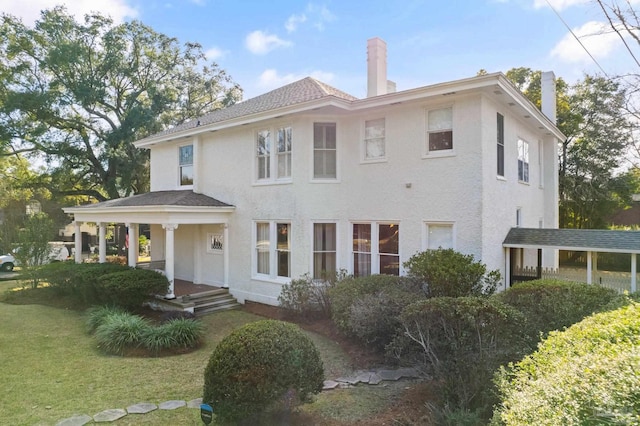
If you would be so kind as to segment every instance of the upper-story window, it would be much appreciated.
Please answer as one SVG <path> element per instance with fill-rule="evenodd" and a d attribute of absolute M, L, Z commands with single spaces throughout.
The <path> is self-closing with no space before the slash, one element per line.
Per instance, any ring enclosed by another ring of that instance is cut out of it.
<path fill-rule="evenodd" d="M 336 179 L 337 175 L 337 140 L 336 123 L 314 123 L 314 158 L 313 175 L 314 179 Z"/>
<path fill-rule="evenodd" d="M 518 139 L 517 143 L 518 153 L 518 180 L 521 182 L 529 182 L 529 143 L 521 139 Z"/>
<path fill-rule="evenodd" d="M 427 152 L 449 150 L 453 150 L 453 130 L 452 107 L 437 109 L 427 111 Z"/>
<path fill-rule="evenodd" d="M 497 113 L 497 175 L 504 178 L 504 117 L 501 113 Z"/>
<path fill-rule="evenodd" d="M 193 185 L 194 176 L 193 175 L 193 145 L 187 145 L 179 147 L 179 181 L 181 186 Z"/>
<path fill-rule="evenodd" d="M 292 127 L 281 127 L 274 130 L 270 129 L 262 129 L 256 132 L 256 179 L 263 182 L 273 180 L 274 178 L 272 170 L 276 169 L 276 174 L 275 179 L 287 179 L 291 178 L 292 155 Z M 276 145 L 274 150 L 272 139 L 272 134 L 276 134 Z"/>
<path fill-rule="evenodd" d="M 365 121 L 364 136 L 364 160 L 367 161 L 384 159 L 386 154 L 385 149 L 385 121 L 384 117 L 379 119 Z"/>

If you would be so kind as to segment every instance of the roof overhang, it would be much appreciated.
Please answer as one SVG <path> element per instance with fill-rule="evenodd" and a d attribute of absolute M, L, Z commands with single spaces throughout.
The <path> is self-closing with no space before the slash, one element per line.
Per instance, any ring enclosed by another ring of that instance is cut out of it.
<path fill-rule="evenodd" d="M 507 235 L 503 243 L 504 248 L 514 248 L 537 249 L 546 248 L 563 250 L 640 254 L 640 231 L 633 231 L 577 229 L 512 228 Z"/>
<path fill-rule="evenodd" d="M 180 224 L 214 224 L 227 223 L 231 214 L 235 211 L 235 207 L 196 207 L 174 206 L 142 206 L 137 208 L 125 207 L 99 208 L 92 209 L 80 208 L 64 208 L 64 213 L 74 214 L 74 220 L 78 222 L 111 223 Z"/>

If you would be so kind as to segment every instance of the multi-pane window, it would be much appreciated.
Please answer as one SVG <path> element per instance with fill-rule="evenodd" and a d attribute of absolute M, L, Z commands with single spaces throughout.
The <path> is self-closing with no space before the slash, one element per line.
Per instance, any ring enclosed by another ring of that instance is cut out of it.
<path fill-rule="evenodd" d="M 497 112 L 497 175 L 503 177 L 504 177 L 504 116 Z"/>
<path fill-rule="evenodd" d="M 291 177 L 292 147 L 292 127 L 285 127 L 283 128 L 279 128 L 277 132 L 277 162 L 278 178 L 286 178 Z"/>
<path fill-rule="evenodd" d="M 434 151 L 449 150 L 453 149 L 453 130 L 452 107 L 438 109 L 428 111 L 427 116 L 428 128 L 427 137 L 427 148 L 429 152 Z"/>
<path fill-rule="evenodd" d="M 291 277 L 291 264 L 290 223 L 268 222 L 256 222 L 255 245 L 255 271 L 257 274 L 264 275 L 270 278 L 287 277 Z"/>
<path fill-rule="evenodd" d="M 181 186 L 193 185 L 194 176 L 193 175 L 193 145 L 187 145 L 179 147 L 179 181 Z"/>
<path fill-rule="evenodd" d="M 314 179 L 335 179 L 337 176 L 337 144 L 336 123 L 314 123 L 314 158 L 313 175 Z"/>
<path fill-rule="evenodd" d="M 257 132 L 256 137 L 257 172 L 257 180 L 268 179 L 271 177 L 271 169 L 270 165 L 271 161 L 271 134 L 270 130 L 261 130 Z"/>
<path fill-rule="evenodd" d="M 380 274 L 399 275 L 399 224 L 354 223 L 352 237 L 353 274 L 357 277 L 362 276 L 366 276 L 379 273 Z"/>
<path fill-rule="evenodd" d="M 518 151 L 518 177 L 519 181 L 524 182 L 529 182 L 529 143 L 521 139 L 518 139 L 517 145 Z"/>
<path fill-rule="evenodd" d="M 382 119 L 370 120 L 365 121 L 364 138 L 364 154 L 365 160 L 374 160 L 383 159 L 385 156 L 385 118 L 380 118 Z"/>
<path fill-rule="evenodd" d="M 446 249 L 450 249 L 454 248 L 454 244 L 453 225 L 449 223 L 426 223 L 426 234 L 425 249 L 437 249 L 441 248 Z"/>
<path fill-rule="evenodd" d="M 336 223 L 315 223 L 313 229 L 313 279 L 326 279 L 336 272 L 337 243 L 336 238 Z"/>

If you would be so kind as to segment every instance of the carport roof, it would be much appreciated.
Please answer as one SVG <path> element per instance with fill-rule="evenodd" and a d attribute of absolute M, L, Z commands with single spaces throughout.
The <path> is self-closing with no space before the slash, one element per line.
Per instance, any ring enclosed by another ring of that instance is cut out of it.
<path fill-rule="evenodd" d="M 564 250 L 632 253 L 640 253 L 640 231 L 566 229 L 512 228 L 507 235 L 503 243 L 503 247 L 514 248 L 552 248 Z"/>

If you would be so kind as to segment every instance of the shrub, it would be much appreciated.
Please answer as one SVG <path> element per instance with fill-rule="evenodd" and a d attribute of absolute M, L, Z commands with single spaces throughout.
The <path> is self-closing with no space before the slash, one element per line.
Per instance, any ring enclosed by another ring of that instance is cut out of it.
<path fill-rule="evenodd" d="M 456 297 L 489 295 L 494 293 L 500 278 L 500 274 L 498 270 L 487 272 L 485 265 L 479 262 L 475 262 L 473 255 L 465 255 L 450 249 L 439 249 L 435 250 L 428 250 L 416 254 L 403 264 L 409 275 L 421 280 L 429 297 Z"/>
<path fill-rule="evenodd" d="M 204 327 L 201 322 L 193 319 L 181 318 L 183 319 L 173 319 L 161 325 L 171 337 L 174 342 L 174 347 L 187 349 L 197 347 L 200 343 L 204 333 Z"/>
<path fill-rule="evenodd" d="M 138 347 L 143 337 L 148 331 L 150 327 L 149 323 L 141 317 L 124 312 L 120 312 L 111 314 L 105 317 L 103 322 L 95 328 L 95 335 L 99 348 L 108 353 L 122 355 L 126 350 Z"/>
<path fill-rule="evenodd" d="M 123 309 L 113 306 L 95 306 L 88 309 L 86 316 L 87 317 L 86 322 L 87 331 L 91 334 L 95 332 L 99 325 L 103 324 L 109 316 L 114 315 L 123 314 L 127 313 Z"/>
<path fill-rule="evenodd" d="M 166 311 L 161 314 L 160 319 L 161 322 L 164 323 L 177 319 L 192 319 L 192 320 L 196 318 L 194 313 L 186 311 Z"/>
<path fill-rule="evenodd" d="M 75 281 L 73 278 L 74 273 L 78 268 L 79 265 L 72 261 L 65 261 L 63 262 L 53 262 L 40 267 L 37 272 L 39 280 L 47 282 L 54 291 L 59 294 L 74 294 Z"/>
<path fill-rule="evenodd" d="M 217 417 L 224 422 L 231 422 L 250 417 L 255 417 L 268 410 L 282 407 L 283 399 L 295 395 L 295 402 L 306 402 L 310 400 L 311 395 L 319 392 L 323 385 L 323 366 L 318 351 L 311 340 L 296 325 L 274 320 L 264 320 L 248 324 L 236 330 L 222 340 L 214 350 L 205 370 L 203 401 L 214 407 Z"/>
<path fill-rule="evenodd" d="M 308 273 L 299 278 L 292 280 L 290 284 L 284 285 L 278 298 L 279 304 L 286 312 L 295 317 L 308 318 L 329 318 L 331 311 L 331 306 L 329 296 L 329 289 L 333 287 L 336 283 L 347 277 L 346 271 L 341 270 L 332 274 L 328 275 L 323 279 L 313 279 Z"/>
<path fill-rule="evenodd" d="M 564 331 L 553 331 L 540 345 L 538 350 L 518 363 L 502 369 L 495 379 L 502 397 L 502 402 L 495 411 L 492 424 L 519 425 L 598 424 L 640 424 L 640 377 L 637 372 L 640 361 L 640 304 L 633 302 L 617 310 L 596 314 L 576 324 Z"/>
<path fill-rule="evenodd" d="M 419 354 L 425 368 L 442 386 L 442 396 L 445 404 L 455 411 L 466 410 L 476 411 L 490 408 L 492 403 L 492 379 L 494 371 L 503 363 L 519 359 L 522 355 L 520 329 L 524 320 L 523 315 L 515 309 L 492 298 L 480 297 L 444 297 L 427 299 L 413 303 L 404 310 L 400 318 L 406 334 L 397 336 L 388 348 L 390 353 L 410 361 L 413 354 Z M 413 348 L 412 353 L 401 353 L 405 350 Z"/>
<path fill-rule="evenodd" d="M 168 289 L 169 284 L 167 278 L 159 272 L 151 270 L 131 268 L 120 272 L 110 273 L 102 276 L 97 279 L 96 287 L 100 300 L 104 303 L 108 303 L 132 309 L 139 308 L 145 301 L 154 297 L 158 294 L 166 294 Z"/>
<path fill-rule="evenodd" d="M 550 279 L 544 279 L 520 283 L 495 296 L 500 300 L 514 307 L 523 312 L 526 318 L 526 333 L 534 343 L 540 340 L 540 334 L 544 335 L 553 330 L 560 330 L 578 322 L 595 312 L 605 310 L 607 305 L 620 297 L 614 290 L 594 285 Z"/>

